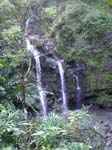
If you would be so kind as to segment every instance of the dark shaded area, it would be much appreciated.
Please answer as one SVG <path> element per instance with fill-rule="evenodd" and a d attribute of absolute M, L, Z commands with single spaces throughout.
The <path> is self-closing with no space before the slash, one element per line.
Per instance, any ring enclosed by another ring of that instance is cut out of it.
<path fill-rule="evenodd" d="M 73 94 L 70 98 L 69 96 L 69 101 L 68 106 L 69 104 L 69 109 L 73 109 L 77 108 L 75 109 L 80 109 L 82 106 L 85 96 L 85 76 L 86 66 L 84 62 L 80 60 L 78 60 L 74 61 L 68 62 L 68 66 L 67 70 L 72 77 L 75 82 L 74 89 L 74 96 Z"/>

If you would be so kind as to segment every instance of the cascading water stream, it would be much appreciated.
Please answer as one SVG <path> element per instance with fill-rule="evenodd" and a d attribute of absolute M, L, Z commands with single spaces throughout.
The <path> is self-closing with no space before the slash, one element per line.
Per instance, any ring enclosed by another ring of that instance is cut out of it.
<path fill-rule="evenodd" d="M 76 74 L 75 76 L 76 80 L 76 109 L 80 110 L 82 106 L 82 96 L 80 95 L 82 95 L 81 91 L 82 92 L 79 82 L 79 78 Z"/>
<path fill-rule="evenodd" d="M 29 39 L 27 38 L 26 37 L 26 42 L 27 50 L 29 51 L 33 54 L 36 64 L 36 74 L 37 84 L 37 88 L 39 93 L 41 104 L 43 117 L 46 118 L 47 118 L 47 109 L 46 98 L 45 91 L 43 89 L 41 79 L 41 71 L 40 58 L 40 54 L 38 50 L 34 48 L 35 47 L 31 44 Z"/>
<path fill-rule="evenodd" d="M 63 111 L 66 112 L 68 108 L 67 107 L 67 103 L 66 90 L 65 84 L 64 71 L 61 61 L 57 59 L 57 62 L 56 60 L 59 70 L 59 71 L 61 82 L 61 88 L 63 103 Z"/>
<path fill-rule="evenodd" d="M 75 75 L 76 81 L 76 87 L 77 91 L 80 91 L 81 89 L 79 85 L 79 80 L 77 75 Z"/>

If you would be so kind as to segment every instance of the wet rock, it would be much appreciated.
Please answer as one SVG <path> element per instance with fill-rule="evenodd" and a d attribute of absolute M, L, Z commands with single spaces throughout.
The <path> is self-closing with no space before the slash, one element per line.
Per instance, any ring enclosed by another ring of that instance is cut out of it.
<path fill-rule="evenodd" d="M 97 121 L 97 126 L 98 126 L 100 130 L 101 128 L 103 132 L 101 132 L 101 133 L 104 138 L 104 144 L 105 142 L 104 146 L 104 150 L 111 150 L 112 148 L 112 122 L 111 121 L 101 122 L 100 120 L 99 124 Z"/>
<path fill-rule="evenodd" d="M 41 24 L 40 20 L 39 20 L 35 17 L 30 17 L 26 20 L 25 25 L 25 34 L 27 35 L 31 35 L 40 34 L 41 32 Z"/>
<path fill-rule="evenodd" d="M 85 65 L 86 67 L 85 63 L 80 60 L 75 60 L 77 61 L 72 61 L 67 64 L 68 65 L 67 68 L 68 73 L 68 77 L 71 76 L 72 76 L 72 77 L 75 82 L 73 86 L 74 92 L 74 97 L 73 101 L 74 100 L 76 104 L 76 109 L 80 109 L 82 107 L 83 99 L 84 101 L 85 86 L 84 88 L 85 84 L 85 69 L 86 71 L 85 67 L 86 69 Z M 71 101 L 70 102 L 71 104 Z M 75 110 L 75 107 L 74 108 Z"/>
<path fill-rule="evenodd" d="M 35 48 L 39 49 L 42 53 L 49 54 L 54 54 L 54 51 L 56 51 L 56 42 L 55 38 L 51 38 L 41 35 L 37 34 L 39 35 L 32 35 L 28 36 L 28 37 L 33 45 L 35 46 Z"/>

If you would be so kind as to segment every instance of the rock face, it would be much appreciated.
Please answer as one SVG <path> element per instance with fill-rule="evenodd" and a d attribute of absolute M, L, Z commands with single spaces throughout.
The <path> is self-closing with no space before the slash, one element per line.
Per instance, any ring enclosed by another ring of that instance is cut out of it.
<path fill-rule="evenodd" d="M 72 110 L 81 108 L 83 103 L 86 104 L 91 104 L 100 107 L 104 107 L 110 108 L 112 103 L 96 101 L 96 97 L 93 97 L 96 95 L 97 97 L 97 93 L 103 92 L 103 89 L 99 90 L 95 89 L 91 92 L 90 90 L 89 92 L 89 96 L 90 98 L 88 102 L 84 99 L 88 99 L 88 91 L 89 87 L 87 85 L 88 82 L 92 82 L 91 81 L 87 81 L 87 71 L 88 69 L 84 62 L 80 60 L 70 61 L 65 61 L 64 59 L 62 64 L 65 71 L 64 77 L 65 75 L 66 88 L 67 100 L 69 109 L 73 109 Z M 45 88 L 47 94 L 49 107 L 49 110 L 54 107 L 54 103 L 59 103 L 61 106 L 62 100 L 61 93 L 60 78 L 59 71 L 58 67 L 56 63 L 56 57 L 54 53 L 55 53 L 56 47 L 56 43 L 55 39 L 51 39 L 44 36 L 35 35 L 33 36 L 29 36 L 32 43 L 40 50 L 41 54 L 40 61 L 41 61 L 42 73 L 42 79 L 43 85 Z M 111 71 L 111 60 L 105 63 L 104 69 L 108 71 Z M 105 88 L 104 87 L 104 92 L 106 92 Z M 89 72 L 89 73 L 91 77 L 91 72 Z M 108 91 L 112 92 L 109 90 L 106 91 L 110 92 Z M 100 79 L 99 82 L 101 79 L 100 77 Z M 97 84 L 100 82 L 96 83 Z"/>
<path fill-rule="evenodd" d="M 103 132 L 101 134 L 102 138 L 103 136 L 104 141 L 104 145 L 103 146 L 104 150 L 111 150 L 112 148 L 112 122 L 110 121 L 105 121 L 107 122 L 100 121 L 101 122 L 96 124 L 96 125 L 101 131 L 103 128 Z"/>
<path fill-rule="evenodd" d="M 68 70 L 67 68 L 68 76 L 69 81 L 70 79 L 69 80 L 70 76 L 72 76 L 72 80 L 74 81 L 72 85 L 73 90 L 74 88 L 73 97 L 73 101 L 76 102 L 76 108 L 79 109 L 81 108 L 84 100 L 85 86 L 84 88 L 85 84 L 85 71 L 86 69 L 85 64 L 84 62 L 80 60 L 75 60 L 77 61 L 72 62 L 74 61 L 68 63 Z M 68 102 L 71 103 L 72 99 L 71 101 Z M 70 97 L 69 98 L 70 100 Z"/>
<path fill-rule="evenodd" d="M 68 101 L 68 105 L 69 109 L 80 109 L 84 100 L 85 87 L 85 64 L 82 62 L 78 60 L 79 61 L 74 62 L 74 66 L 73 63 L 71 66 L 69 63 L 69 65 L 64 62 L 62 63 L 65 70 L 65 74 L 66 89 L 66 93 Z M 43 56 L 45 57 L 41 57 L 42 75 L 42 80 L 45 88 L 48 94 L 48 97 L 52 95 L 53 96 L 57 99 L 60 99 L 60 103 L 62 98 L 61 96 L 61 92 L 60 79 L 59 70 L 55 60 L 53 57 L 54 56 Z M 76 77 L 77 75 L 77 79 Z"/>
<path fill-rule="evenodd" d="M 111 100 L 110 102 L 106 101 L 105 102 L 106 98 L 106 96 L 104 101 L 100 101 L 98 96 L 96 96 L 100 94 L 98 93 L 106 93 L 109 94 L 109 97 L 107 97 L 109 99 L 111 95 L 111 90 L 103 88 L 102 89 L 96 88 L 92 91 L 88 91 L 90 87 L 88 87 L 87 83 L 92 81 L 86 81 L 88 80 L 87 75 L 87 71 L 88 69 L 84 62 L 80 60 L 66 62 L 64 59 L 62 64 L 65 71 L 64 77 L 65 76 L 66 87 L 66 91 L 68 107 L 70 110 L 79 109 L 82 107 L 82 104 L 88 105 L 92 104 L 94 106 L 105 108 L 111 108 L 112 106 Z M 58 66 L 57 66 L 54 53 L 51 48 L 49 50 L 49 43 L 47 46 L 47 49 L 41 50 L 42 54 L 41 58 L 42 75 L 42 79 L 43 85 L 44 86 L 47 93 L 48 104 L 49 106 L 49 110 L 54 109 L 54 104 L 60 105 L 61 107 L 62 102 L 61 89 L 60 78 Z M 111 61 L 110 61 L 106 63 L 104 67 L 110 71 L 111 69 Z M 101 99 L 104 98 L 103 94 L 102 95 Z M 97 84 L 101 81 L 97 81 L 99 82 L 95 84 Z M 89 97 L 88 95 L 89 92 Z M 98 101 L 97 99 L 98 97 Z"/>
<path fill-rule="evenodd" d="M 57 108 L 53 105 L 59 105 L 57 104 L 61 105 L 62 104 L 61 89 L 60 77 L 58 67 L 54 58 L 50 56 L 50 57 L 48 56 L 44 56 L 46 57 L 41 58 L 42 76 L 43 86 L 45 87 L 47 95 L 48 105 L 48 111 L 53 110 L 51 109 L 55 109 Z"/>
<path fill-rule="evenodd" d="M 26 20 L 25 25 L 25 32 L 27 35 L 31 35 L 40 34 L 41 32 L 41 25 L 40 21 L 36 18 L 32 17 L 30 17 Z"/>
<path fill-rule="evenodd" d="M 49 55 L 50 57 L 51 53 L 53 56 L 53 54 L 56 50 L 56 42 L 55 38 L 50 38 L 46 36 L 42 35 L 38 35 L 34 34 L 36 35 L 28 35 L 28 37 L 33 45 L 40 50 L 41 53 L 47 55 L 45 56 Z"/>
<path fill-rule="evenodd" d="M 111 73 L 112 69 L 112 65 L 111 56 L 109 60 L 103 60 L 103 55 L 97 57 L 93 51 L 92 43 L 94 46 L 96 42 L 89 37 L 85 40 L 87 41 L 81 40 L 84 42 L 82 46 L 83 47 L 89 44 L 89 48 L 88 53 L 91 52 L 91 54 L 89 60 L 92 63 L 90 64 L 80 57 L 74 58 L 72 55 L 72 51 L 70 51 L 66 53 L 66 47 L 70 48 L 66 46 L 72 46 L 72 50 L 77 50 L 77 46 L 73 44 L 74 42 L 72 35 L 69 35 L 67 39 L 66 40 L 64 36 L 62 39 L 64 38 L 64 42 L 69 44 L 68 45 L 64 44 L 62 40 L 61 40 L 56 43 L 56 38 L 50 38 L 42 34 L 41 30 L 42 26 L 41 21 L 37 19 L 39 17 L 29 17 L 26 22 L 25 25 L 25 32 L 34 46 L 40 51 L 41 55 L 40 60 L 41 58 L 42 76 L 42 81 L 49 99 L 48 101 L 55 101 L 61 102 L 61 93 L 60 80 L 58 67 L 56 64 L 55 60 L 55 56 L 57 53 L 59 57 L 60 55 L 63 62 L 62 64 L 65 71 L 64 77 L 65 75 L 66 88 L 66 92 L 68 99 L 68 103 L 69 109 L 81 108 L 82 104 L 88 95 L 89 96 L 90 96 L 93 102 L 93 96 L 97 96 L 99 93 L 98 94 L 99 89 L 104 92 L 102 93 L 111 95 L 112 90 L 111 89 L 109 94 L 105 89 L 109 88 L 110 89 L 112 86 Z M 111 49 L 112 33 L 110 33 L 104 38 L 103 43 L 105 48 L 109 47 L 110 51 Z M 67 61 L 66 56 L 68 55 L 71 54 L 72 61 Z M 66 32 L 69 32 L 69 30 L 64 30 L 61 34 L 61 28 L 59 33 L 60 37 Z M 78 49 L 82 49 L 80 47 L 81 45 L 79 41 L 78 42 Z M 59 45 L 60 45 L 63 44 L 65 45 L 62 45 L 62 49 L 60 51 Z M 76 56 L 77 51 L 73 51 L 73 55 L 75 54 Z M 92 56 L 95 56 L 95 60 L 93 60 Z M 101 64 L 102 63 L 103 63 L 102 68 L 100 68 Z M 85 65 L 85 61 L 86 63 L 88 65 Z M 36 11 L 32 12 L 34 14 L 35 12 Z M 50 108 L 51 106 L 51 102 L 50 103 Z M 101 62 L 100 64 L 100 60 L 101 58 Z M 88 104 L 91 104 L 91 100 L 90 103 Z M 67 23 L 64 24 L 67 25 Z M 53 36 L 56 37 L 56 35 Z M 86 50 L 88 49 L 87 47 Z"/>
<path fill-rule="evenodd" d="M 62 102 L 61 87 L 59 69 L 57 64 L 56 61 L 57 57 L 53 54 L 53 48 L 55 48 L 56 47 L 54 43 L 55 43 L 54 40 L 47 38 L 44 39 L 42 36 L 41 38 L 37 35 L 33 35 L 35 36 L 29 36 L 30 39 L 34 46 L 38 48 L 38 46 L 37 44 L 41 41 L 42 41 L 41 45 L 42 49 L 38 49 L 40 50 L 40 58 L 42 73 L 42 83 L 44 88 L 45 88 L 48 100 L 49 109 L 50 107 L 51 109 L 54 104 L 52 103 L 57 103 L 57 101 L 58 101 L 61 106 Z M 63 60 L 61 62 L 65 73 L 64 74 L 65 81 L 66 85 L 66 89 L 67 101 L 69 109 L 75 109 L 75 108 L 79 109 L 83 106 L 82 105 L 84 98 L 84 92 L 85 86 L 84 88 L 85 76 L 85 63 L 79 60 L 72 62 L 70 62 L 68 63 Z M 47 42 L 47 47 L 46 45 Z M 56 102 L 54 102 L 55 100 Z"/>

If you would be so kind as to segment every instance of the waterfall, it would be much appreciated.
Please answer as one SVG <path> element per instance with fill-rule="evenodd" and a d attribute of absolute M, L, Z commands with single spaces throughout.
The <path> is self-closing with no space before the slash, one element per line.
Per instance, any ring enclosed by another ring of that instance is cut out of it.
<path fill-rule="evenodd" d="M 42 113 L 44 118 L 48 117 L 47 116 L 47 110 L 46 97 L 45 92 L 42 86 L 41 76 L 41 72 L 40 57 L 40 52 L 36 49 L 34 47 L 30 42 L 30 41 L 27 37 L 26 39 L 26 44 L 27 50 L 31 52 L 33 54 L 36 64 L 36 74 L 37 84 L 37 88 L 38 90 L 41 103 Z"/>
<path fill-rule="evenodd" d="M 59 69 L 59 71 L 61 82 L 61 89 L 63 102 L 63 111 L 66 112 L 67 108 L 67 103 L 66 90 L 65 84 L 64 71 L 62 64 L 60 60 L 57 60 L 57 64 Z"/>
<path fill-rule="evenodd" d="M 80 110 L 82 106 L 82 90 L 79 83 L 79 78 L 76 74 L 75 76 L 76 80 L 76 109 Z"/>
<path fill-rule="evenodd" d="M 79 85 L 79 80 L 77 75 L 75 75 L 76 81 L 76 87 L 77 91 L 80 91 L 81 89 Z"/>

